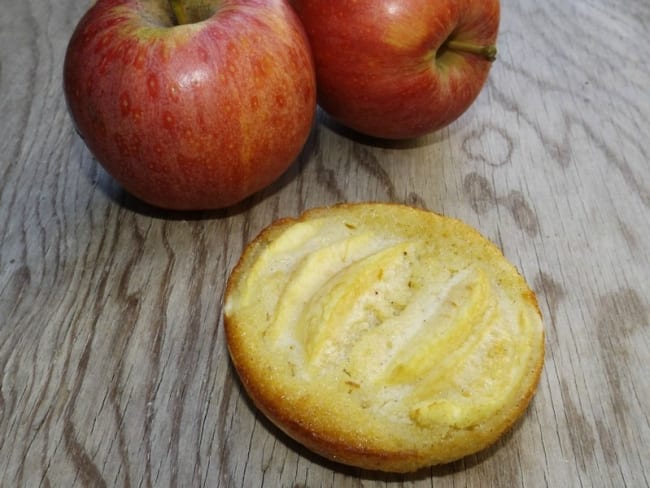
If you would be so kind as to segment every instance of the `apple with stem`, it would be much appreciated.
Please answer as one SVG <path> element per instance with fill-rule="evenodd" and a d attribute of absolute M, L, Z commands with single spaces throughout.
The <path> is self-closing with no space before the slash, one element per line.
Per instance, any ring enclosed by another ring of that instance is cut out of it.
<path fill-rule="evenodd" d="M 294 0 L 293 4 L 307 31 L 316 65 L 318 100 L 321 107 L 340 123 L 361 133 L 381 138 L 396 139 L 412 138 L 440 129 L 458 118 L 474 101 L 483 87 L 495 55 L 500 12 L 499 0 L 367 0 L 345 1 L 319 0 Z"/>
<path fill-rule="evenodd" d="M 290 166 L 300 152 L 312 128 L 316 107 L 316 89 L 313 59 L 303 27 L 291 6 L 283 0 L 98 0 L 80 20 L 68 45 L 64 65 L 64 93 L 77 130 L 94 156 L 127 191 L 149 204 L 170 209 L 196 210 L 222 208 L 235 204 L 272 183 Z"/>

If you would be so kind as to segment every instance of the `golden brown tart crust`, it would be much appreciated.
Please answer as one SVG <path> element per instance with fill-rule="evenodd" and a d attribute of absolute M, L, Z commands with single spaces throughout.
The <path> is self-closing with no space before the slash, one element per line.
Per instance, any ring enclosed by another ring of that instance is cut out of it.
<path fill-rule="evenodd" d="M 224 297 L 225 330 L 231 358 L 244 387 L 256 406 L 279 428 L 306 447 L 330 459 L 366 469 L 403 472 L 456 460 L 493 444 L 524 412 L 534 393 L 541 373 L 544 355 L 544 333 L 539 309 L 534 293 L 498 248 L 465 223 L 420 209 L 396 204 L 360 203 L 313 209 L 295 219 L 277 220 L 248 245 L 231 274 Z"/>

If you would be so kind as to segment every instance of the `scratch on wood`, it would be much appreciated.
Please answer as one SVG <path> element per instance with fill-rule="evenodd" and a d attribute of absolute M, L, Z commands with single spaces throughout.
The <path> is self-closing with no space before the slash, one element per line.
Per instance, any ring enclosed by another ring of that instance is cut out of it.
<path fill-rule="evenodd" d="M 593 429 L 579 407 L 575 403 L 572 397 L 570 388 L 566 380 L 561 377 L 560 384 L 562 395 L 562 399 L 565 411 L 567 426 L 575 458 L 582 472 L 587 473 L 588 466 L 591 464 L 591 459 L 595 454 L 595 447 L 596 441 Z"/>
<path fill-rule="evenodd" d="M 506 198 L 501 199 L 510 211 L 518 227 L 527 233 L 529 236 L 534 237 L 539 234 L 539 222 L 536 214 L 524 197 L 522 193 L 518 191 L 512 191 Z"/>
<path fill-rule="evenodd" d="M 463 186 L 465 192 L 469 198 L 471 207 L 476 213 L 481 214 L 485 213 L 491 208 L 496 205 L 497 201 L 496 196 L 491 184 L 484 176 L 474 172 L 468 174 L 464 177 Z"/>
<path fill-rule="evenodd" d="M 514 142 L 510 135 L 502 128 L 492 125 L 486 125 L 478 129 L 473 131 L 464 138 L 462 142 L 461 147 L 468 157 L 474 160 L 481 161 L 491 166 L 497 167 L 506 165 L 511 162 L 514 149 Z M 489 144 L 491 149 L 494 154 L 486 154 L 482 140 L 490 140 Z M 475 142 L 478 147 L 474 148 Z"/>
<path fill-rule="evenodd" d="M 355 144 L 352 148 L 352 155 L 357 163 L 374 179 L 381 185 L 387 196 L 392 201 L 397 201 L 398 199 L 396 189 L 389 175 L 381 165 L 376 155 L 370 150 L 359 144 Z"/>
<path fill-rule="evenodd" d="M 547 337 L 550 341 L 551 348 L 555 348 L 558 343 L 557 320 L 558 308 L 561 301 L 565 299 L 566 292 L 560 283 L 555 280 L 552 276 L 542 271 L 536 278 L 534 282 L 534 286 L 536 293 L 542 296 L 547 304 L 548 314 L 548 322 L 551 327 L 549 331 L 547 327 Z M 548 332 L 552 332 L 550 335 Z"/>

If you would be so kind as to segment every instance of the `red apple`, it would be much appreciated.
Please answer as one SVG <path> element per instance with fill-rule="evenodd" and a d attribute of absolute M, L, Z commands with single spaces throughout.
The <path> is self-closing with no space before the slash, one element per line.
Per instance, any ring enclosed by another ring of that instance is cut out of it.
<path fill-rule="evenodd" d="M 485 82 L 496 51 L 495 45 L 499 21 L 499 0 L 371 0 L 342 1 L 322 0 L 295 0 L 293 4 L 307 31 L 316 65 L 318 101 L 322 108 L 341 123 L 359 132 L 376 137 L 398 139 L 415 137 L 444 127 L 459 117 L 474 101 Z"/>
<path fill-rule="evenodd" d="M 296 158 L 308 137 L 315 115 L 316 91 L 313 61 L 304 29 L 292 8 L 285 0 L 190 0 L 185 2 L 162 0 L 98 0 L 83 17 L 73 34 L 66 53 L 64 69 L 64 89 L 69 109 L 78 131 L 95 157 L 128 192 L 153 205 L 175 209 L 211 209 L 229 206 L 264 188 L 280 176 Z"/>

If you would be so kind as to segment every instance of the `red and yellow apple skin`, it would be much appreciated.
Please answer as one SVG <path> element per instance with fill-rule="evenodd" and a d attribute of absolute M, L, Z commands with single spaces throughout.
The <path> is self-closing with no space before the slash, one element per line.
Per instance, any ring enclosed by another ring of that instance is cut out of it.
<path fill-rule="evenodd" d="M 498 31 L 500 12 L 499 0 L 367 0 L 345 1 L 319 0 L 295 0 L 293 4 L 306 29 L 315 59 L 318 88 L 318 101 L 322 108 L 342 124 L 364 134 L 381 138 L 400 139 L 416 137 L 445 127 L 466 111 L 481 91 L 489 72 Z M 491 55 L 470 53 L 448 44 L 451 39 L 456 43 L 481 47 Z"/>
<path fill-rule="evenodd" d="M 64 66 L 64 90 L 70 113 L 81 136 L 94 156 L 127 191 L 149 204 L 170 209 L 190 210 L 223 208 L 235 204 L 272 183 L 290 166 L 300 152 L 313 125 L 316 106 L 316 89 L 313 60 L 304 30 L 294 11 L 285 0 L 223 0 L 215 3 L 215 11 L 204 21 L 174 26 L 162 1 L 150 0 L 98 0 L 83 17 L 74 32 L 67 49 Z"/>

